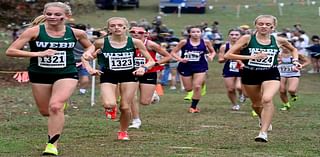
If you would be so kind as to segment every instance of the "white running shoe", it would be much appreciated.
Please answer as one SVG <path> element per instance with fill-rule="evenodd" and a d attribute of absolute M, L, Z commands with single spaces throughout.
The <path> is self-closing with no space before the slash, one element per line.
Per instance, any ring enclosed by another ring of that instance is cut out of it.
<path fill-rule="evenodd" d="M 232 110 L 237 111 L 241 110 L 240 109 L 240 105 L 237 104 L 237 105 L 232 106 Z"/>
<path fill-rule="evenodd" d="M 172 86 L 171 85 L 170 90 L 176 90 L 176 86 Z"/>
<path fill-rule="evenodd" d="M 255 136 L 255 141 L 258 142 L 268 142 L 268 140 L 267 133 L 265 132 L 260 132 L 258 136 L 256 138 Z"/>
<path fill-rule="evenodd" d="M 160 101 L 160 97 L 155 91 L 152 97 L 151 103 L 154 104 L 161 102 Z"/>
<path fill-rule="evenodd" d="M 128 127 L 130 128 L 139 129 L 141 126 L 141 121 L 139 120 L 133 120 L 132 124 Z"/>
<path fill-rule="evenodd" d="M 239 101 L 240 103 L 244 103 L 246 100 L 246 98 L 242 93 L 239 97 Z"/>

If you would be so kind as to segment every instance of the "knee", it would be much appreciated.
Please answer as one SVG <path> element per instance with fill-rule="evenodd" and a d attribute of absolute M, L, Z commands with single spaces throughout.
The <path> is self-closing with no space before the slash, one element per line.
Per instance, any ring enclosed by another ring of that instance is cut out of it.
<path fill-rule="evenodd" d="M 85 79 L 81 80 L 80 84 L 85 85 L 89 84 L 89 79 Z"/>
<path fill-rule="evenodd" d="M 291 93 L 296 93 L 298 91 L 295 89 L 288 89 L 288 92 Z"/>
<path fill-rule="evenodd" d="M 130 110 L 129 105 L 121 105 L 119 109 L 120 109 L 121 113 L 127 113 L 131 112 L 131 108 Z"/>
<path fill-rule="evenodd" d="M 114 108 L 116 106 L 116 102 L 103 102 L 104 108 L 109 109 Z"/>
<path fill-rule="evenodd" d="M 194 86 L 194 91 L 200 91 L 202 87 L 201 85 L 198 85 Z"/>
<path fill-rule="evenodd" d="M 230 87 L 232 88 L 227 88 L 227 92 L 230 93 L 234 93 L 235 92 L 235 88 L 234 88 Z"/>
<path fill-rule="evenodd" d="M 280 87 L 279 92 L 281 94 L 285 94 L 287 91 L 285 87 Z"/>
<path fill-rule="evenodd" d="M 262 98 L 262 104 L 268 104 L 272 103 L 272 97 L 269 97 L 265 96 L 263 97 Z"/>
<path fill-rule="evenodd" d="M 59 112 L 63 111 L 63 103 L 55 102 L 53 104 L 52 102 L 49 106 L 49 111 L 53 113 L 53 114 L 57 114 Z"/>
<path fill-rule="evenodd" d="M 140 100 L 140 104 L 146 106 L 146 105 L 150 105 L 151 103 L 151 98 L 147 99 L 142 99 Z"/>

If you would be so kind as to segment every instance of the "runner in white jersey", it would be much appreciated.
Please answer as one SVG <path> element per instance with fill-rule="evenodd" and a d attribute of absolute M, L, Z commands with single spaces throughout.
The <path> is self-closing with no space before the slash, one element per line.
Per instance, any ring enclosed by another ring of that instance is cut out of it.
<path fill-rule="evenodd" d="M 299 82 L 301 74 L 300 70 L 296 68 L 294 64 L 293 63 L 293 58 L 290 52 L 287 48 L 282 47 L 282 50 L 279 57 L 280 62 L 279 63 L 278 67 L 280 74 L 281 78 L 280 79 L 280 97 L 283 104 L 280 110 L 284 111 L 290 109 L 291 107 L 290 101 L 289 101 L 287 93 L 289 93 L 291 97 L 291 102 L 295 102 L 298 98 L 296 94 L 298 89 Z M 299 54 L 299 63 L 300 63 L 302 67 L 304 67 L 310 64 L 310 60 L 305 55 L 301 54 Z"/>

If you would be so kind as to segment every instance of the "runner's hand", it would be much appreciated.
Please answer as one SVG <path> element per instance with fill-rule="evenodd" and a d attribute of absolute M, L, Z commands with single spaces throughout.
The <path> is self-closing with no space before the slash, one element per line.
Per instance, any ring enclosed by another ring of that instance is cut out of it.
<path fill-rule="evenodd" d="M 133 74 L 134 75 L 140 76 L 145 75 L 143 74 L 147 71 L 146 70 L 144 67 L 140 67 L 134 71 Z"/>
<path fill-rule="evenodd" d="M 251 56 L 253 57 L 250 59 L 263 59 L 267 57 L 267 54 L 262 52 L 259 52 L 257 53 Z"/>
<path fill-rule="evenodd" d="M 94 56 L 90 53 L 85 53 L 81 56 L 86 60 L 89 61 L 94 59 Z"/>
<path fill-rule="evenodd" d="M 103 72 L 99 70 L 95 69 L 90 68 L 92 69 L 87 70 L 90 75 L 95 76 L 101 76 L 99 75 L 103 74 Z"/>
<path fill-rule="evenodd" d="M 183 58 L 179 60 L 179 62 L 186 63 L 188 62 L 188 59 L 184 58 Z"/>
<path fill-rule="evenodd" d="M 43 51 L 37 54 L 39 54 L 39 57 L 46 57 L 53 56 L 57 51 L 52 49 L 48 49 L 44 51 Z"/>
<path fill-rule="evenodd" d="M 214 54 L 207 54 L 209 61 L 213 61 L 214 57 Z"/>

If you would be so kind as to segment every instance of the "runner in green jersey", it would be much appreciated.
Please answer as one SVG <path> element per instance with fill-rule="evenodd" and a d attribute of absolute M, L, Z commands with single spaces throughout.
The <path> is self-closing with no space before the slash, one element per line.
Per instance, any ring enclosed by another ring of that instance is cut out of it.
<path fill-rule="evenodd" d="M 292 54 L 294 62 L 300 69 L 301 67 L 298 61 L 298 51 L 284 38 L 272 36 L 272 32 L 275 28 L 277 24 L 277 20 L 276 17 L 269 15 L 260 15 L 255 19 L 254 24 L 256 28 L 256 32 L 252 35 L 244 35 L 233 45 L 224 57 L 227 59 L 242 60 L 245 65 L 241 72 L 241 80 L 245 90 L 252 103 L 252 107 L 258 115 L 261 120 L 261 128 L 259 134 L 254 140 L 258 142 L 268 142 L 267 131 L 271 129 L 271 121 L 273 116 L 274 110 L 273 98 L 280 86 L 280 75 L 277 66 L 277 57 L 279 53 L 279 47 L 282 46 L 288 49 Z"/>
<path fill-rule="evenodd" d="M 121 113 L 120 118 L 120 129 L 118 133 L 118 140 L 130 140 L 127 132 L 131 117 L 130 107 L 134 100 L 134 98 L 137 88 L 137 76 L 142 76 L 146 71 L 152 67 L 155 63 L 141 40 L 128 37 L 126 34 L 129 27 L 127 19 L 120 17 L 113 17 L 107 20 L 107 28 L 111 35 L 100 39 L 95 42 L 95 46 L 98 51 L 98 62 L 100 66 L 100 70 L 93 69 L 86 60 L 91 60 L 96 55 L 85 52 L 83 55 L 83 62 L 89 73 L 95 75 L 100 75 L 101 93 L 102 101 L 107 114 L 114 114 L 116 109 L 116 93 L 118 86 L 120 89 L 120 94 L 121 98 L 120 103 L 120 109 Z M 141 53 L 148 61 L 144 64 L 136 68 L 134 67 L 135 59 L 135 48 L 139 49 Z"/>
<path fill-rule="evenodd" d="M 45 155 L 58 155 L 57 144 L 60 136 L 62 132 L 65 120 L 64 117 L 64 104 L 72 94 L 76 87 L 78 79 L 73 53 L 72 51 L 76 41 L 80 42 L 88 53 L 94 52 L 94 47 L 89 40 L 85 32 L 81 30 L 71 28 L 65 25 L 65 20 L 71 17 L 71 8 L 67 4 L 60 2 L 50 2 L 45 5 L 42 17 L 44 19 L 37 19 L 37 25 L 39 21 L 43 22 L 42 24 L 31 27 L 25 30 L 18 39 L 10 45 L 6 52 L 7 55 L 13 57 L 26 57 L 30 58 L 30 64 L 28 69 L 34 98 L 40 112 L 44 116 L 48 116 L 48 136 L 49 140 L 43 153 Z M 23 46 L 28 43 L 29 41 L 31 51 L 22 50 Z"/>

